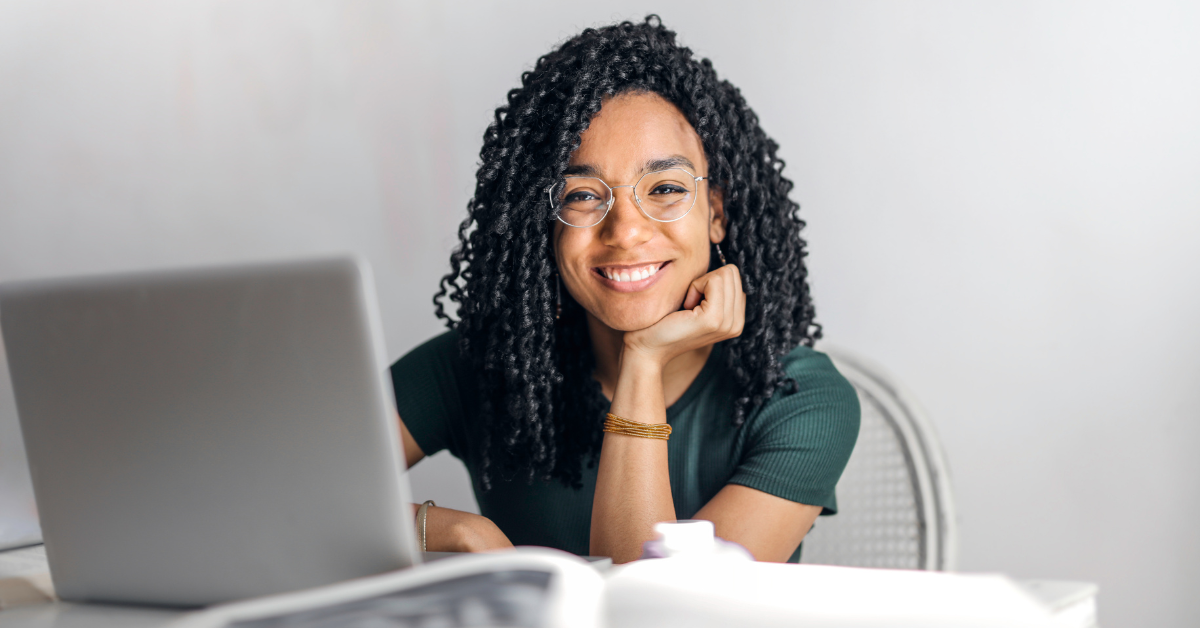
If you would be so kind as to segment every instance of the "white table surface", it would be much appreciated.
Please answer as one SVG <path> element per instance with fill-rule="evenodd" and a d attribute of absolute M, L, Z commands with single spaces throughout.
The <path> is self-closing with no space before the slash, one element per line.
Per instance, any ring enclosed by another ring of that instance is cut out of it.
<path fill-rule="evenodd" d="M 101 628 L 155 628 L 168 626 L 187 612 L 145 607 L 74 603 L 55 601 L 13 607 L 0 610 L 0 628 L 96 627 Z M 1050 581 L 1024 581 L 1019 584 L 1035 597 L 1053 609 L 1085 600 L 1090 601 L 1090 619 L 1078 625 L 1094 626 L 1096 586 L 1091 584 Z M 45 572 L 44 554 L 40 548 L 29 548 L 18 552 L 0 553 L 0 578 L 16 577 Z M 1069 622 L 1062 625 L 1075 625 L 1079 622 Z"/>
<path fill-rule="evenodd" d="M 134 628 L 155 628 L 165 626 L 184 613 L 178 612 L 119 606 L 106 606 L 91 604 L 77 604 L 62 602 L 23 606 L 0 611 L 0 625 L 4 628 L 57 628 L 86 627 L 115 628 L 119 627 Z"/>

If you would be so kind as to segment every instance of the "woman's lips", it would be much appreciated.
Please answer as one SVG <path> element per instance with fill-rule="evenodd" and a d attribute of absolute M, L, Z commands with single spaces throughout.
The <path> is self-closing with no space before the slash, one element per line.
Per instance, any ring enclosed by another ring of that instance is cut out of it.
<path fill-rule="evenodd" d="M 594 276 L 605 286 L 615 291 L 622 292 L 637 292 L 647 289 L 656 282 L 664 274 L 670 261 L 631 265 L 594 267 L 593 272 Z"/>

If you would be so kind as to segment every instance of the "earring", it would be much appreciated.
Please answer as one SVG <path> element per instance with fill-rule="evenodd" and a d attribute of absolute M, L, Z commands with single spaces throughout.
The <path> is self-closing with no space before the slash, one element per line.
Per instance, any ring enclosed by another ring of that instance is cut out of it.
<path fill-rule="evenodd" d="M 556 321 L 560 320 L 562 312 L 561 291 L 561 280 L 559 275 L 555 272 L 555 280 L 556 284 L 555 288 L 556 296 L 556 304 L 555 319 Z"/>
<path fill-rule="evenodd" d="M 720 260 L 722 266 L 726 265 L 727 261 L 718 243 L 714 243 L 717 255 Z"/>

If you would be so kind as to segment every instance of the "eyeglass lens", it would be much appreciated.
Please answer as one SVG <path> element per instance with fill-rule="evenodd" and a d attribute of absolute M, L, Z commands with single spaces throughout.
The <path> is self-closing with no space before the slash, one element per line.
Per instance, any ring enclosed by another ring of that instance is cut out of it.
<path fill-rule="evenodd" d="M 669 222 L 681 218 L 689 212 L 695 202 L 697 185 L 694 176 L 678 168 L 644 174 L 634 186 L 635 201 L 645 214 L 654 220 Z M 566 177 L 552 189 L 552 195 L 558 215 L 563 221 L 573 226 L 582 227 L 592 226 L 602 221 L 610 206 L 613 192 L 601 179 L 589 177 Z"/>

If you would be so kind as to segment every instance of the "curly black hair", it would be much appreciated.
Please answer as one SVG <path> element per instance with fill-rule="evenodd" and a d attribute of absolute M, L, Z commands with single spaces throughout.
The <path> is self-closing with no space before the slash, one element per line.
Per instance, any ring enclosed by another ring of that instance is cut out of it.
<path fill-rule="evenodd" d="M 499 107 L 485 133 L 475 192 L 458 232 L 460 243 L 451 256 L 451 271 L 442 279 L 434 300 L 437 316 L 459 335 L 460 349 L 480 378 L 482 485 L 486 491 L 494 478 L 558 480 L 579 487 L 583 464 L 594 465 L 602 438 L 601 423 L 609 404 L 592 375 L 595 364 L 583 309 L 563 289 L 561 319 L 556 321 L 557 269 L 550 242 L 555 223 L 544 190 L 563 175 L 585 129 L 607 98 L 627 92 L 655 93 L 679 107 L 700 137 L 708 160 L 710 181 L 722 191 L 728 229 L 722 252 L 742 272 L 746 301 L 744 333 L 727 342 L 723 364 L 737 389 L 731 420 L 738 424 L 778 391 L 795 392 L 795 383 L 783 373 L 778 359 L 800 344 L 811 345 L 821 334 L 809 293 L 799 206 L 787 197 L 794 184 L 781 174 L 785 163 L 737 88 L 718 77 L 708 59 L 697 60 L 653 14 L 642 23 L 625 22 L 581 32 L 538 60 L 533 70 L 522 73 L 521 86 L 508 92 L 506 105 Z M 445 311 L 445 300 L 458 304 L 453 317 Z"/>

